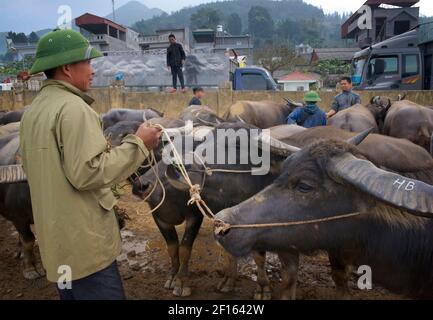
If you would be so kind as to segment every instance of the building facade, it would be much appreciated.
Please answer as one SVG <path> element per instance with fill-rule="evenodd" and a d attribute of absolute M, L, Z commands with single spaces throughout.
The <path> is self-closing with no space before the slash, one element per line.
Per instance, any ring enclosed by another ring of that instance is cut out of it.
<path fill-rule="evenodd" d="M 170 34 L 174 34 L 177 40 L 179 44 L 180 42 L 186 51 L 190 51 L 190 33 L 188 28 L 175 28 L 172 29 L 157 30 L 155 35 L 139 35 L 139 46 L 142 51 L 155 50 L 165 50 L 170 44 L 168 39 Z"/>
<path fill-rule="evenodd" d="M 192 32 L 193 36 L 193 45 L 194 51 L 199 52 L 205 52 L 224 53 L 231 49 L 235 50 L 239 56 L 243 56 L 252 57 L 254 48 L 252 38 L 250 35 L 231 35 L 224 31 L 222 26 L 217 26 L 217 30 L 211 29 L 197 29 Z"/>
<path fill-rule="evenodd" d="M 316 89 L 320 89 L 322 86 L 322 82 L 320 78 L 320 75 L 311 73 L 304 73 L 299 71 L 295 71 L 291 73 L 281 77 L 278 79 L 278 83 L 283 86 L 283 91 L 294 92 L 298 91 L 305 92 L 309 91 L 313 85 Z"/>
<path fill-rule="evenodd" d="M 75 23 L 81 32 L 89 41 L 94 47 L 102 52 L 140 50 L 139 41 L 139 34 L 132 30 L 116 23 L 108 19 L 87 13 L 75 19 Z"/>
<path fill-rule="evenodd" d="M 363 4 L 371 8 L 371 28 L 367 29 L 359 29 L 359 20 L 365 21 L 363 14 L 358 11 L 349 18 L 341 27 L 342 39 L 354 39 L 360 48 L 365 48 L 374 44 L 385 40 L 397 35 L 407 32 L 417 26 L 419 22 L 419 7 L 414 7 L 420 0 L 368 0 Z"/>

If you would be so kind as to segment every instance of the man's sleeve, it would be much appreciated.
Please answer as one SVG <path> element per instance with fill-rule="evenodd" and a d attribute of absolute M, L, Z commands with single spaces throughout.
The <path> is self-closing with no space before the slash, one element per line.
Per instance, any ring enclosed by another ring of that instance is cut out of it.
<path fill-rule="evenodd" d="M 339 111 L 339 103 L 337 97 L 335 97 L 333 103 L 332 101 L 331 109 L 337 112 Z"/>
<path fill-rule="evenodd" d="M 167 66 L 171 65 L 170 64 L 170 55 L 171 53 L 170 48 L 167 48 L 167 53 L 166 57 L 167 61 Z"/>
<path fill-rule="evenodd" d="M 323 112 L 322 117 L 322 124 L 323 126 L 327 126 L 327 118 L 326 113 Z"/>
<path fill-rule="evenodd" d="M 110 187 L 115 184 L 123 181 L 135 172 L 147 157 L 149 153 L 141 140 L 134 135 L 129 135 L 123 139 L 121 146 L 109 150 L 107 142 L 103 134 L 98 117 L 87 105 L 67 105 L 64 109 L 58 120 L 56 131 L 59 147 L 62 158 L 63 169 L 68 180 L 77 190 L 95 190 Z"/>
<path fill-rule="evenodd" d="M 287 120 L 287 124 L 298 124 L 299 114 L 299 110 L 298 108 L 294 110 L 289 116 Z"/>
<path fill-rule="evenodd" d="M 355 104 L 361 104 L 362 102 L 361 103 L 361 99 L 360 95 L 356 94 L 355 97 Z"/>
<path fill-rule="evenodd" d="M 181 55 L 181 60 L 186 60 L 186 55 L 182 45 L 178 45 L 181 47 L 179 47 Z"/>

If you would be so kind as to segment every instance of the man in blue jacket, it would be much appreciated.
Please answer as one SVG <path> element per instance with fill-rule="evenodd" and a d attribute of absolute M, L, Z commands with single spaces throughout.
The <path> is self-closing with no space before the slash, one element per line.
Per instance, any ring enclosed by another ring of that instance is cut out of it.
<path fill-rule="evenodd" d="M 288 124 L 296 124 L 302 126 L 306 128 L 310 128 L 320 126 L 327 126 L 327 119 L 326 114 L 323 110 L 318 107 L 317 102 L 322 101 L 316 91 L 310 91 L 304 96 L 305 106 L 296 108 L 289 116 L 288 120 Z"/>

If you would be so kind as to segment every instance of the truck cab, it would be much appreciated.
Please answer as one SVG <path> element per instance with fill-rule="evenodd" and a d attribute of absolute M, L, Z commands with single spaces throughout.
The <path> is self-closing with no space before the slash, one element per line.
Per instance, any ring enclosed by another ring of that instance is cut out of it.
<path fill-rule="evenodd" d="M 243 68 L 236 68 L 233 73 L 230 80 L 232 81 L 233 88 L 232 89 L 236 91 L 239 90 L 252 90 L 256 91 L 261 90 L 273 91 L 277 91 L 278 87 L 270 74 L 266 69 L 257 67 L 247 67 Z"/>
<path fill-rule="evenodd" d="M 233 59 L 230 59 L 229 79 L 232 83 L 232 89 L 235 91 L 244 91 L 248 90 L 261 91 L 261 90 L 268 91 L 278 91 L 278 86 L 275 82 L 271 75 L 266 69 L 258 67 L 241 67 L 237 58 Z"/>
<path fill-rule="evenodd" d="M 420 48 L 418 46 L 418 31 L 415 29 L 408 32 L 376 44 L 355 54 L 352 64 L 352 79 L 355 90 L 422 90 L 424 87 L 423 74 L 423 59 Z"/>

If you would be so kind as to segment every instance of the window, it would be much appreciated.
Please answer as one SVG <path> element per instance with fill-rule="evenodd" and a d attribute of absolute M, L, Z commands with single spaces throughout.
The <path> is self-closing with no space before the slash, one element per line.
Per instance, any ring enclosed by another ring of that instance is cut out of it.
<path fill-rule="evenodd" d="M 398 74 L 399 72 L 399 61 L 398 56 L 382 56 L 376 57 L 371 59 L 369 63 L 368 72 L 368 78 L 371 79 L 381 77 L 379 76 Z"/>
<path fill-rule="evenodd" d="M 376 39 L 380 40 L 384 40 L 383 39 L 386 34 L 386 18 L 376 18 L 376 33 L 375 35 Z"/>
<path fill-rule="evenodd" d="M 246 90 L 267 90 L 268 88 L 267 82 L 264 76 L 260 74 L 244 73 L 246 74 L 242 74 L 242 79 L 243 89 Z"/>
<path fill-rule="evenodd" d="M 407 55 L 403 55 L 403 73 L 402 77 L 404 78 L 412 76 L 420 74 L 419 73 L 419 59 L 418 55 L 414 54 L 409 54 Z"/>
<path fill-rule="evenodd" d="M 395 21 L 394 26 L 394 34 L 397 35 L 404 33 L 410 30 L 410 21 L 406 20 L 402 21 Z"/>

